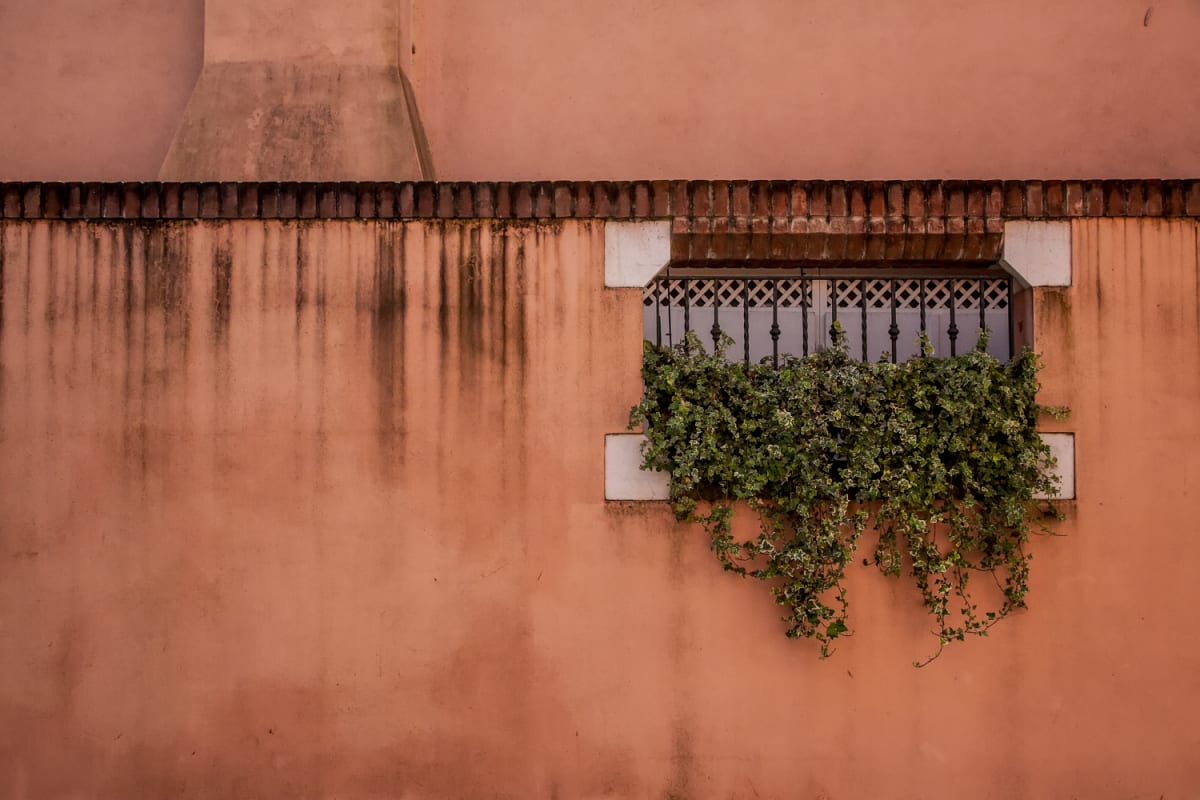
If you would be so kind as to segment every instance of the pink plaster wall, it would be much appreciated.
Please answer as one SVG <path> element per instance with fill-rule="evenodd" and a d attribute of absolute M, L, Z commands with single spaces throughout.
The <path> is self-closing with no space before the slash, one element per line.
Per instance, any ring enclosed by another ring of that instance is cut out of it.
<path fill-rule="evenodd" d="M 185 108 L 203 60 L 203 0 L 3 0 L 0 11 L 0 180 L 64 180 L 153 179 L 157 174 Z"/>
<path fill-rule="evenodd" d="M 416 52 L 411 71 L 440 177 L 458 179 L 693 177 L 752 178 L 928 178 L 1161 177 L 1200 174 L 1200 142 L 1190 133 L 1200 122 L 1200 5 L 1186 0 L 1135 4 L 1121 0 L 903 2 L 783 0 L 560 3 L 556 0 L 530 0 L 519 8 L 493 0 L 452 0 L 416 4 Z"/>
<path fill-rule="evenodd" d="M 413 82 L 437 177 L 447 180 L 689 178 L 1026 178 L 1189 177 L 1200 173 L 1200 144 L 1192 133 L 1200 122 L 1200 5 L 1190 0 L 1098 0 L 880 3 L 864 0 L 830 3 L 790 0 L 611 0 L 604 2 L 465 0 L 395 0 L 401 64 Z M 199 71 L 204 26 L 201 0 L 165 3 L 143 0 L 13 0 L 0 7 L 0 61 L 8 72 L 0 88 L 0 179 L 150 179 L 156 176 Z M 285 48 L 271 26 L 255 36 L 230 39 L 249 62 Z M 333 25 L 328 45 L 336 51 L 351 26 Z M 319 51 L 309 29 L 296 41 Z"/>
<path fill-rule="evenodd" d="M 641 291 L 602 289 L 603 223 L 184 222 L 146 226 L 52 222 L 0 223 L 3 297 L 0 350 L 0 797 L 73 796 L 847 798 L 1186 797 L 1200 782 L 1200 648 L 1188 633 L 1200 625 L 1193 512 L 1197 483 L 1200 309 L 1197 222 L 1155 220 L 1074 221 L 1074 288 L 1037 291 L 1038 346 L 1046 353 L 1045 400 L 1072 405 L 1079 495 L 1059 538 L 1035 540 L 1032 604 L 980 641 L 954 646 L 926 670 L 910 666 L 934 645 L 914 591 L 865 567 L 850 570 L 854 635 L 823 663 L 811 645 L 787 640 L 765 589 L 720 572 L 701 532 L 675 525 L 664 505 L 603 502 L 603 434 L 620 431 L 639 390 Z"/>

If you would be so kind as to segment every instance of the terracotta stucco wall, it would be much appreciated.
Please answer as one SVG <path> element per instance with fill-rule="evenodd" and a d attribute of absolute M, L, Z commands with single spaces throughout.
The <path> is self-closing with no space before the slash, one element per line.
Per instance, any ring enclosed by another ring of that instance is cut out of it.
<path fill-rule="evenodd" d="M 8 0 L 0 5 L 0 62 L 4 76 L 0 83 L 0 179 L 52 179 L 156 176 L 179 124 L 202 63 L 204 0 Z"/>
<path fill-rule="evenodd" d="M 1200 88 L 1192 77 L 1200 68 L 1200 6 L 1183 0 L 1137 4 L 1114 0 L 880 3 L 866 0 L 833 3 L 790 0 L 687 0 L 568 3 L 534 0 L 517 8 L 497 0 L 415 2 L 414 55 L 411 71 L 440 179 L 612 178 L 616 177 L 827 178 L 1166 176 L 1200 173 L 1200 146 L 1189 132 L 1200 119 Z"/>
<path fill-rule="evenodd" d="M 910 665 L 933 645 L 915 594 L 865 567 L 851 572 L 854 636 L 824 663 L 809 644 L 785 640 L 767 592 L 719 571 L 700 532 L 675 526 L 664 506 L 603 503 L 602 434 L 619 431 L 639 390 L 640 291 L 602 289 L 603 223 L 583 221 L 507 224 L 468 221 L 123 223 L 5 222 L 0 228 L 3 283 L 0 370 L 0 796 L 579 797 L 1179 797 L 1199 784 L 1200 650 L 1188 635 L 1200 622 L 1200 592 L 1190 572 L 1200 553 L 1190 516 L 1199 473 L 1197 225 L 1191 221 L 1074 221 L 1074 289 L 1038 293 L 1038 340 L 1047 357 L 1046 400 L 1073 405 L 1079 494 L 1061 538 L 1036 540 L 1031 609 L 920 671 Z"/>
<path fill-rule="evenodd" d="M 1190 0 L 1131 3 L 1120 0 L 877 3 L 865 0 L 838 3 L 756 0 L 735 3 L 689 0 L 583 2 L 472 0 L 395 0 L 401 65 L 412 81 L 439 180 L 692 178 L 1189 177 L 1200 173 L 1200 147 L 1197 143 L 1200 6 Z M 7 77 L 0 85 L 0 180 L 153 179 L 157 174 L 200 69 L 204 34 L 203 3 L 138 0 L 11 0 L 0 7 L 0 61 Z M 243 36 L 230 38 L 226 56 L 256 62 L 288 51 L 280 26 L 264 18 Z M 329 29 L 326 42 L 301 28 L 328 22 L 306 10 L 292 27 L 297 43 L 339 51 L 344 31 Z"/>

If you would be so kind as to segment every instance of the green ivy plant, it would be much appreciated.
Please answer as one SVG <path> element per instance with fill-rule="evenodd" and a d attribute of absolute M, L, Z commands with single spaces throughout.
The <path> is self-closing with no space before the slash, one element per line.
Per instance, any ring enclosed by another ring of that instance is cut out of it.
<path fill-rule="evenodd" d="M 677 519 L 701 523 L 724 570 L 768 582 L 777 603 L 786 609 L 787 636 L 813 638 L 826 658 L 835 640 L 849 633 L 848 600 L 843 580 L 865 529 L 879 533 L 872 560 L 886 576 L 910 575 L 934 621 L 938 656 L 947 643 L 986 633 L 992 625 L 1026 603 L 1031 556 L 1024 550 L 1030 534 L 1058 510 L 1033 498 L 1058 493 L 1051 454 L 1035 429 L 1039 414 L 1064 412 L 1037 405 L 1038 356 L 1026 351 L 1004 366 L 985 352 L 986 334 L 972 352 L 949 358 L 921 357 L 899 364 L 853 361 L 839 328 L 832 347 L 807 357 L 785 359 L 779 366 L 730 364 L 720 355 L 706 352 L 694 331 L 672 349 L 645 345 L 643 375 L 646 394 L 631 411 L 630 428 L 645 424 L 644 467 L 670 473 L 670 496 Z M 758 516 L 757 536 L 743 541 L 734 536 L 732 522 L 739 502 Z M 980 592 L 975 582 L 981 576 L 996 581 Z M 718 353 L 733 343 L 725 336 Z"/>

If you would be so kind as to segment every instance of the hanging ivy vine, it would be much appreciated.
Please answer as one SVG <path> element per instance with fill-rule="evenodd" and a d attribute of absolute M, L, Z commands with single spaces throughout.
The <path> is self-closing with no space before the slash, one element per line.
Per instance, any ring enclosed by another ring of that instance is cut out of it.
<path fill-rule="evenodd" d="M 910 575 L 934 623 L 938 655 L 946 644 L 980 634 L 1026 602 L 1031 556 L 1024 550 L 1030 534 L 1058 510 L 1033 498 L 1057 492 L 1049 448 L 1035 431 L 1039 413 L 1064 413 L 1036 404 L 1038 356 L 1025 352 L 1004 366 L 980 348 L 954 358 L 916 358 L 898 365 L 851 360 L 840 332 L 831 348 L 807 357 L 788 359 L 779 366 L 731 364 L 704 349 L 694 332 L 672 349 L 646 344 L 643 373 L 646 394 L 631 413 L 630 428 L 645 424 L 644 467 L 670 472 L 672 505 L 677 518 L 700 523 L 710 536 L 712 549 L 726 571 L 768 582 L 776 602 L 786 610 L 787 636 L 815 639 L 824 658 L 836 640 L 849 632 L 848 599 L 843 580 L 865 529 L 879 533 L 872 560 L 886 576 Z M 731 524 L 740 502 L 758 517 L 757 536 L 739 541 Z"/>

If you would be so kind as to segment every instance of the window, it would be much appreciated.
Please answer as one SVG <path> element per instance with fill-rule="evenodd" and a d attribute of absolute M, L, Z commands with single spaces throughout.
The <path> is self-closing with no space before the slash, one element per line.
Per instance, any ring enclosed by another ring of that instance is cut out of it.
<path fill-rule="evenodd" d="M 667 268 L 644 289 L 643 335 L 647 340 L 664 345 L 676 344 L 687 330 L 694 330 L 710 350 L 723 332 L 734 340 L 726 352 L 728 359 L 755 362 L 808 354 L 829 346 L 834 321 L 841 323 L 851 355 L 867 361 L 885 357 L 897 363 L 920 355 L 919 333 L 927 333 L 936 357 L 965 352 L 977 345 L 981 328 L 990 331 L 987 352 L 1004 362 L 1012 353 L 1013 279 L 997 267 L 951 270 L 937 267 L 923 269 L 899 268 L 855 269 L 833 268 L 759 271 Z"/>

